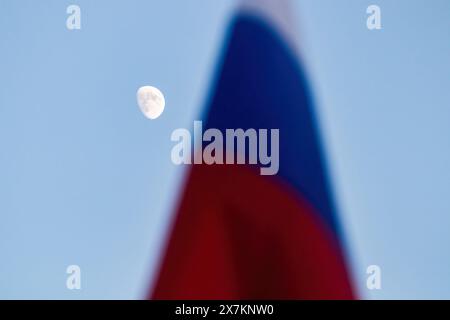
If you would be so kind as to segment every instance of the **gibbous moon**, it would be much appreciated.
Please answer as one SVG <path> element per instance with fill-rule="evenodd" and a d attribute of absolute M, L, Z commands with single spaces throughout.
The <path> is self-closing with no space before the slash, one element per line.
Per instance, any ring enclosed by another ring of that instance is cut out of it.
<path fill-rule="evenodd" d="M 155 87 L 149 86 L 144 86 L 139 88 L 137 92 L 137 101 L 141 111 L 147 118 L 152 119 L 156 119 L 161 115 L 164 110 L 165 106 L 165 99 L 161 91 Z"/>

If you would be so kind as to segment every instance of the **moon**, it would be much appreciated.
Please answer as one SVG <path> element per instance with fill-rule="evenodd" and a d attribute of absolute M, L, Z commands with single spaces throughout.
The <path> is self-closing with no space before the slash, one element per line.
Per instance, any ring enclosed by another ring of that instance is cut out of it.
<path fill-rule="evenodd" d="M 137 102 L 140 109 L 145 116 L 150 119 L 155 119 L 159 117 L 163 113 L 165 106 L 165 100 L 164 96 L 160 90 L 154 87 L 150 86 L 144 86 L 139 88 L 137 92 Z"/>

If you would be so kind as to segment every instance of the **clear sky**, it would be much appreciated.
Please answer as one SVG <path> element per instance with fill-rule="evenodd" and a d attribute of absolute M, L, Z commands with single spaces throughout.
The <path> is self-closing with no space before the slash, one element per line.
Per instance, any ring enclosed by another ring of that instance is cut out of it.
<path fill-rule="evenodd" d="M 149 285 L 178 194 L 183 171 L 170 162 L 170 134 L 177 127 L 191 127 L 202 111 L 228 22 L 236 1 L 227 0 L 153 1 L 135 0 L 125 1 L 1 0 L 0 8 L 0 298 L 101 298 L 142 298 Z M 362 296 L 368 298 L 450 298 L 450 99 L 450 3 L 446 0 L 339 0 L 294 0 L 299 42 L 315 96 L 324 140 L 355 282 Z M 150 122 L 141 114 L 136 104 L 136 90 L 143 85 L 154 85 L 165 93 L 166 109 L 159 119 Z M 370 292 L 365 289 L 365 267 L 375 263 L 382 268 L 382 291 Z M 366 7 L 377 3 L 382 9 L 382 31 L 369 31 L 366 27 Z M 66 266 L 78 264 L 82 272 L 82 291 L 71 291 L 66 288 Z M 66 30 L 66 7 L 74 3 L 82 8 L 82 30 Z"/>

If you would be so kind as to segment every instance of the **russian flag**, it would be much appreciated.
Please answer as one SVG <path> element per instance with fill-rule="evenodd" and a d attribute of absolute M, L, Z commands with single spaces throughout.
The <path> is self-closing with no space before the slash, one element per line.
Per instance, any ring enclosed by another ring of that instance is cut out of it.
<path fill-rule="evenodd" d="M 285 0 L 244 1 L 231 23 L 219 70 L 203 120 L 205 129 L 216 128 L 224 132 L 229 128 L 279 129 L 279 173 L 273 176 L 264 176 L 251 165 L 191 165 L 180 204 L 178 209 L 150 298 L 159 299 L 353 299 L 354 295 L 342 245 L 342 237 L 326 171 L 310 92 L 300 60 L 288 27 L 288 4 Z"/>

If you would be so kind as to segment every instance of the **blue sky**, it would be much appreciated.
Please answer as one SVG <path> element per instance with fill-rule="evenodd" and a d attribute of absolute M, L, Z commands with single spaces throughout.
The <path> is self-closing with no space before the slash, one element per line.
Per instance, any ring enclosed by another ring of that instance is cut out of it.
<path fill-rule="evenodd" d="M 182 170 L 170 162 L 170 134 L 176 128 L 189 127 L 202 111 L 234 2 L 229 0 L 155 1 L 59 1 L 5 0 L 0 2 L 0 167 L 0 298 L 124 298 L 140 298 L 148 287 L 179 192 Z M 334 188 L 343 222 L 355 282 L 362 296 L 369 298 L 450 298 L 450 253 L 448 249 L 450 218 L 450 150 L 448 140 L 450 133 L 450 3 L 445 0 L 424 1 L 294 0 L 299 42 L 316 100 Z M 143 85 L 154 85 L 165 93 L 166 110 L 158 120 L 148 121 L 136 106 L 136 90 Z M 382 268 L 382 290 L 374 292 L 365 290 L 365 267 L 375 263 Z M 65 26 L 66 6 L 77 3 L 82 9 L 82 30 L 69 32 Z M 382 9 L 382 31 L 368 31 L 365 24 L 366 7 L 377 3 Z M 82 271 L 82 291 L 66 290 L 66 266 L 78 264 Z"/>

